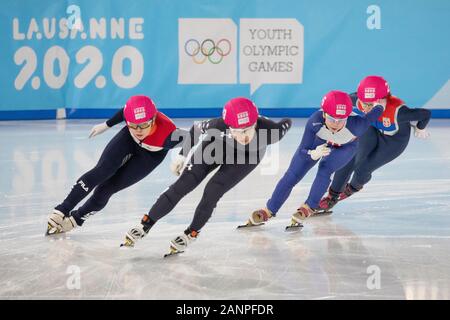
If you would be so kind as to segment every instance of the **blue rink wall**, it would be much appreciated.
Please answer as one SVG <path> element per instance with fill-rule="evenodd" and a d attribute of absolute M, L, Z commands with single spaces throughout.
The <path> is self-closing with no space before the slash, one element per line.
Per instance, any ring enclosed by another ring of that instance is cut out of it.
<path fill-rule="evenodd" d="M 78 118 L 107 118 L 123 105 L 130 95 L 145 94 L 153 98 L 160 110 L 172 117 L 184 118 L 191 117 L 205 118 L 219 116 L 224 103 L 232 97 L 243 96 L 251 98 L 259 107 L 262 114 L 274 117 L 307 117 L 318 107 L 324 94 L 333 89 L 354 92 L 360 80 L 370 74 L 382 75 L 389 81 L 393 94 L 403 99 L 408 106 L 431 108 L 433 118 L 450 118 L 450 43 L 447 39 L 450 28 L 450 1 L 446 0 L 376 0 L 321 1 L 299 0 L 245 0 L 192 0 L 187 3 L 181 0 L 136 0 L 132 1 L 108 0 L 97 1 L 3 0 L 0 9 L 0 38 L 2 45 L 0 52 L 0 120 Z"/>
<path fill-rule="evenodd" d="M 60 119 L 105 119 L 113 116 L 118 109 L 63 109 L 62 117 L 56 110 L 11 111 L 0 111 L 0 120 L 37 120 Z M 167 109 L 163 108 L 159 110 L 171 118 L 209 118 L 220 117 L 222 112 L 222 108 L 211 108 Z M 309 117 L 317 108 L 268 108 L 266 109 L 260 109 L 260 113 L 267 117 L 293 117 L 302 118 Z M 443 118 L 450 118 L 450 110 L 444 110 L 436 109 L 432 111 L 432 118 L 442 119 Z"/>

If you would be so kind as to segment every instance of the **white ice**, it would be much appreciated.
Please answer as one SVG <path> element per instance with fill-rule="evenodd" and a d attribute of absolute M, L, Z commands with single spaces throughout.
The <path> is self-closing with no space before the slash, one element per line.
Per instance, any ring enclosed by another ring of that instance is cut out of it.
<path fill-rule="evenodd" d="M 94 165 L 104 147 L 120 126 L 92 139 L 87 139 L 90 128 L 99 120 L 20 121 L 0 122 L 0 299 L 273 299 L 450 299 L 450 167 L 450 120 L 431 120 L 431 138 L 424 141 L 411 137 L 410 145 L 401 157 L 376 172 L 363 191 L 338 205 L 331 216 L 311 218 L 302 231 L 287 233 L 284 228 L 295 209 L 306 199 L 316 168 L 296 187 L 276 219 L 261 227 L 249 230 L 236 230 L 237 225 L 245 222 L 251 211 L 263 207 L 279 179 L 285 171 L 302 135 L 305 119 L 297 119 L 293 128 L 279 145 L 271 148 L 267 158 L 271 160 L 263 164 L 220 201 L 216 211 L 195 242 L 181 255 L 163 260 L 171 239 L 178 235 L 189 225 L 195 208 L 202 194 L 204 183 L 180 202 L 177 207 L 151 230 L 149 235 L 130 250 L 118 249 L 126 230 L 137 224 L 163 190 L 177 179 L 169 171 L 170 156 L 146 179 L 115 195 L 105 209 L 88 220 L 82 228 L 61 237 L 45 237 L 46 219 L 52 208 L 64 198 L 77 178 Z M 188 128 L 193 120 L 176 120 L 178 126 Z"/>

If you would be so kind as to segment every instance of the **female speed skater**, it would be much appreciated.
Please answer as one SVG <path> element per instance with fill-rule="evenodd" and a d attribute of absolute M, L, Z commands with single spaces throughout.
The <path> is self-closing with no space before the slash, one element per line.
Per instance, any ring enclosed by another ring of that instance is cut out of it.
<path fill-rule="evenodd" d="M 329 210 L 339 201 L 344 200 L 360 190 L 371 180 L 373 172 L 400 156 L 406 148 L 409 142 L 412 126 L 416 137 L 426 139 L 429 135 L 425 128 L 430 120 L 431 114 L 429 110 L 421 108 L 408 108 L 403 101 L 391 94 L 389 86 L 386 80 L 379 76 L 368 76 L 361 81 L 358 87 L 357 94 L 352 94 L 352 99 L 360 111 L 364 113 L 379 99 L 386 101 L 386 108 L 382 115 L 373 124 L 360 139 L 359 145 L 356 153 L 352 160 L 335 174 L 327 196 L 320 201 L 320 208 Z M 414 126 L 410 123 L 414 121 L 418 121 Z"/>
<path fill-rule="evenodd" d="M 164 192 L 160 196 L 147 214 L 142 218 L 141 223 L 126 234 L 124 246 L 134 246 L 135 242 L 145 236 L 156 222 L 170 212 L 181 199 L 197 187 L 213 170 L 218 169 L 207 183 L 190 225 L 182 234 L 171 241 L 169 255 L 183 252 L 191 241 L 196 239 L 200 231 L 210 218 L 218 202 L 224 194 L 235 186 L 257 167 L 266 152 L 267 146 L 280 140 L 290 128 L 292 123 L 290 119 L 284 119 L 277 123 L 267 118 L 259 116 L 258 109 L 251 100 L 244 98 L 233 98 L 224 105 L 222 118 L 216 118 L 202 122 L 190 129 L 191 139 L 191 156 L 185 161 L 182 157 L 175 161 L 171 169 L 177 174 L 182 170 L 179 179 Z M 203 139 L 196 148 L 192 149 L 199 139 L 199 134 L 204 134 Z M 209 160 L 209 150 L 214 155 Z"/>
<path fill-rule="evenodd" d="M 358 139 L 368 128 L 371 122 L 377 119 L 383 111 L 384 106 L 382 101 L 377 101 L 377 105 L 364 116 L 352 114 L 352 102 L 349 95 L 340 91 L 331 91 L 322 99 L 321 109 L 315 112 L 308 120 L 302 140 L 291 161 L 289 168 L 277 185 L 265 208 L 253 212 L 247 222 L 247 226 L 261 225 L 266 221 L 275 216 L 290 194 L 294 186 L 301 181 L 308 171 L 318 163 L 319 167 L 308 197 L 304 204 L 303 203 L 292 216 L 291 225 L 286 229 L 302 227 L 301 221 L 318 212 L 320 199 L 325 193 L 331 181 L 331 175 L 349 162 L 355 154 L 358 143 Z"/>
<path fill-rule="evenodd" d="M 67 232 L 76 227 L 81 227 L 87 218 L 105 207 L 108 201 L 113 194 L 132 185 L 141 180 L 154 170 L 165 158 L 169 150 L 179 145 L 188 132 L 177 128 L 169 118 L 157 110 L 152 100 L 146 96 L 132 96 L 120 110 L 111 118 L 104 123 L 94 126 L 91 132 L 90 137 L 100 134 L 109 128 L 125 120 L 127 125 L 114 136 L 105 148 L 96 166 L 78 179 L 70 192 L 63 202 L 56 206 L 48 218 L 47 235 Z M 78 203 L 89 194 L 94 189 L 92 196 L 81 206 L 77 210 L 73 210 Z"/>

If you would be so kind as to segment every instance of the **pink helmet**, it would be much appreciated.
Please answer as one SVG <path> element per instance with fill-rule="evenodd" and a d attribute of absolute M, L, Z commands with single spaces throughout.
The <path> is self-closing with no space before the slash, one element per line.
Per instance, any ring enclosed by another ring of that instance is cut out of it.
<path fill-rule="evenodd" d="M 365 103 L 370 103 L 375 101 L 379 99 L 385 98 L 390 93 L 390 89 L 388 83 L 383 77 L 379 76 L 368 76 L 362 80 L 359 85 L 357 91 L 357 95 L 359 100 Z"/>
<path fill-rule="evenodd" d="M 352 101 L 350 97 L 347 93 L 339 91 L 331 91 L 325 95 L 322 100 L 321 107 L 325 113 L 329 115 L 334 118 L 341 119 L 345 119 L 351 114 L 353 106 L 352 105 Z"/>
<path fill-rule="evenodd" d="M 138 124 L 146 122 L 152 119 L 155 115 L 157 111 L 156 107 L 153 101 L 149 97 L 141 95 L 137 95 L 139 96 L 134 96 L 130 97 L 125 106 L 123 111 L 125 119 L 127 123 L 131 123 Z"/>
<path fill-rule="evenodd" d="M 254 103 L 250 100 L 242 97 L 232 99 L 226 103 L 223 109 L 223 119 L 226 125 L 232 128 L 238 129 L 247 127 L 251 126 L 257 122 L 258 116 L 258 109 Z"/>

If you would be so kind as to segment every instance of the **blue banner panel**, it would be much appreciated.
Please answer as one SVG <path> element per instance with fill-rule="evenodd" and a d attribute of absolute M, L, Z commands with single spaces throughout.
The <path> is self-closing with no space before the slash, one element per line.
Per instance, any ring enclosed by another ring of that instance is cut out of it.
<path fill-rule="evenodd" d="M 448 36 L 450 29 L 450 0 L 409 0 L 387 1 L 350 0 L 346 1 L 272 0 L 192 0 L 188 2 L 180 0 L 103 0 L 97 1 L 3 0 L 0 9 L 0 63 L 2 74 L 0 81 L 0 119 L 7 119 L 12 115 L 26 119 L 50 114 L 34 111 L 66 108 L 68 117 L 103 117 L 102 109 L 116 109 L 122 106 L 130 95 L 145 94 L 152 97 L 160 109 L 171 109 L 179 117 L 193 116 L 207 117 L 213 109 L 220 109 L 229 98 L 240 96 L 250 97 L 261 109 L 269 109 L 272 116 L 308 115 L 307 109 L 318 108 L 323 94 L 333 89 L 354 92 L 360 80 L 370 74 L 382 75 L 389 81 L 393 94 L 399 96 L 411 107 L 425 107 L 442 111 L 432 115 L 447 116 L 450 109 L 450 42 Z"/>

